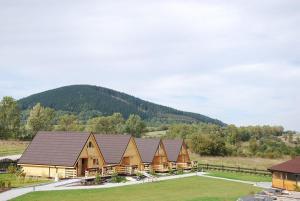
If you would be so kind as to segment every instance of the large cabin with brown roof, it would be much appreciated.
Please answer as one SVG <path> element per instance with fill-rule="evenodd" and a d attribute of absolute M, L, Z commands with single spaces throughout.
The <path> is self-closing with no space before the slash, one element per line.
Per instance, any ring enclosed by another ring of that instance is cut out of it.
<path fill-rule="evenodd" d="M 300 158 L 299 156 L 293 159 L 274 166 L 268 169 L 272 174 L 272 187 L 277 188 L 288 190 L 292 190 L 291 191 L 295 190 L 297 186 L 300 187 Z"/>
<path fill-rule="evenodd" d="M 165 172 L 169 171 L 167 155 L 163 144 L 161 140 L 159 139 L 147 139 L 135 138 L 139 153 L 140 153 L 142 161 L 141 170 L 146 171 Z"/>
<path fill-rule="evenodd" d="M 96 140 L 100 148 L 101 153 L 103 154 L 104 160 L 104 164 L 102 173 L 105 174 L 119 173 L 117 174 L 133 174 L 140 169 L 141 162 L 141 157 L 140 155 L 133 137 L 129 135 L 118 135 L 114 134 L 110 135 L 104 134 L 94 134 Z"/>
<path fill-rule="evenodd" d="M 190 169 L 192 168 L 190 159 L 186 144 L 184 142 L 182 139 L 164 139 L 162 141 L 166 151 L 169 163 L 169 167 L 172 169 L 180 169 L 178 168 L 186 169 Z"/>
<path fill-rule="evenodd" d="M 84 176 L 87 174 L 93 174 L 103 167 L 104 163 L 104 160 L 94 137 L 92 134 L 85 132 L 38 132 L 19 160 L 18 164 L 26 174 L 26 176 L 30 176 L 67 178 L 74 177 Z"/>

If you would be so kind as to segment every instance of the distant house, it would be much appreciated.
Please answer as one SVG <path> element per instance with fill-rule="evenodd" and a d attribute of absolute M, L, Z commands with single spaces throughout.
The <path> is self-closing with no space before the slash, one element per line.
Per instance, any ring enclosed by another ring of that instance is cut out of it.
<path fill-rule="evenodd" d="M 173 169 L 177 169 L 179 168 L 186 169 L 190 169 L 192 168 L 190 159 L 186 144 L 184 142 L 182 139 L 173 139 L 175 140 L 169 139 L 164 139 L 166 140 L 162 140 L 164 146 L 167 154 L 167 156 L 169 163 L 169 167 Z"/>
<path fill-rule="evenodd" d="M 271 168 L 267 169 L 272 172 L 272 187 L 277 188 L 289 190 L 295 190 L 296 186 L 300 187 L 300 157 L 296 157 L 296 158 L 271 167 Z"/>
<path fill-rule="evenodd" d="M 99 146 L 104 158 L 104 165 L 102 169 L 102 174 L 110 174 L 114 173 L 125 174 L 132 174 L 136 171 L 140 169 L 140 166 L 142 162 L 138 149 L 133 137 L 129 135 L 114 135 L 94 134 L 96 141 Z"/>
<path fill-rule="evenodd" d="M 135 138 L 139 153 L 140 153 L 142 161 L 141 170 L 148 171 L 153 170 L 151 171 L 160 172 L 165 172 L 169 171 L 168 164 L 168 159 L 166 153 L 166 151 L 162 142 L 160 139 L 147 139 Z"/>
<path fill-rule="evenodd" d="M 26 176 L 54 177 L 65 178 L 84 176 L 88 172 L 91 174 L 98 169 L 103 167 L 104 163 L 104 160 L 94 137 L 92 134 L 85 132 L 38 132 L 30 144 L 22 155 L 18 163 L 26 174 Z"/>

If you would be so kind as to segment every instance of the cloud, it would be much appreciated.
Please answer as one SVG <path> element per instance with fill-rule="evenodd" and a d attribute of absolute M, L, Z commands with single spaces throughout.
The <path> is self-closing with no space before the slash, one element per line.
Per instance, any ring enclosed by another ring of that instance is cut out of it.
<path fill-rule="evenodd" d="M 281 124 L 290 129 L 299 129 L 300 112 L 297 106 L 299 99 L 300 40 L 299 11 L 300 1 L 253 1 L 247 2 L 233 1 L 227 2 L 216 0 L 209 1 L 193 0 L 139 1 L 135 0 L 110 2 L 93 0 L 83 1 L 41 1 L 31 0 L 25 1 L 0 1 L 0 96 L 9 95 L 19 98 L 48 89 L 71 84 L 92 84 L 116 89 L 149 100 L 177 108 L 206 114 L 229 123 L 244 124 Z"/>

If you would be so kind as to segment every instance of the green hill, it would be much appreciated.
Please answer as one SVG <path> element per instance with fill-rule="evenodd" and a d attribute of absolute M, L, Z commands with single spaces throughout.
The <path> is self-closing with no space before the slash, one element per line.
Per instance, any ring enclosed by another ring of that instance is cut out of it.
<path fill-rule="evenodd" d="M 188 123 L 193 122 L 203 122 L 224 125 L 224 123 L 220 121 L 200 114 L 182 111 L 145 101 L 130 95 L 106 88 L 96 86 L 84 85 L 71 85 L 46 91 L 23 98 L 18 101 L 22 110 L 31 109 L 36 103 L 40 103 L 44 106 L 50 107 L 57 110 L 74 113 L 87 116 L 104 115 L 110 115 L 115 112 L 119 112 L 126 118 L 131 114 L 139 114 L 144 120 L 164 123 L 177 122 L 184 122 Z"/>

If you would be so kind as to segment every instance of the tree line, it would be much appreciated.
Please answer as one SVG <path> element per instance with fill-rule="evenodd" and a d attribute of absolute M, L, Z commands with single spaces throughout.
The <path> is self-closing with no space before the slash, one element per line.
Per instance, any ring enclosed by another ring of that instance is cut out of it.
<path fill-rule="evenodd" d="M 300 154 L 300 141 L 299 136 L 295 141 L 294 136 L 295 132 L 291 131 L 285 131 L 282 126 L 247 126 L 237 127 L 234 125 L 229 125 L 224 127 L 213 124 L 205 124 L 181 124 L 171 125 L 167 131 L 166 138 L 181 138 L 185 139 L 189 147 L 193 152 L 201 155 L 216 156 L 252 156 L 273 158 L 277 158 L 286 155 L 290 155 L 292 156 Z"/>
<path fill-rule="evenodd" d="M 30 111 L 24 122 L 20 120 L 25 118 L 22 116 L 21 111 L 16 101 L 11 97 L 4 97 L 0 103 L 0 139 L 32 139 L 38 131 L 86 131 L 98 133 L 114 134 L 119 133 L 128 133 L 136 137 L 140 137 L 146 126 L 146 125 L 138 115 L 131 114 L 126 120 L 120 113 L 115 113 L 110 116 L 96 116 L 84 122 L 79 120 L 78 116 L 73 114 L 62 114 L 48 107 L 44 107 L 38 102 Z"/>

